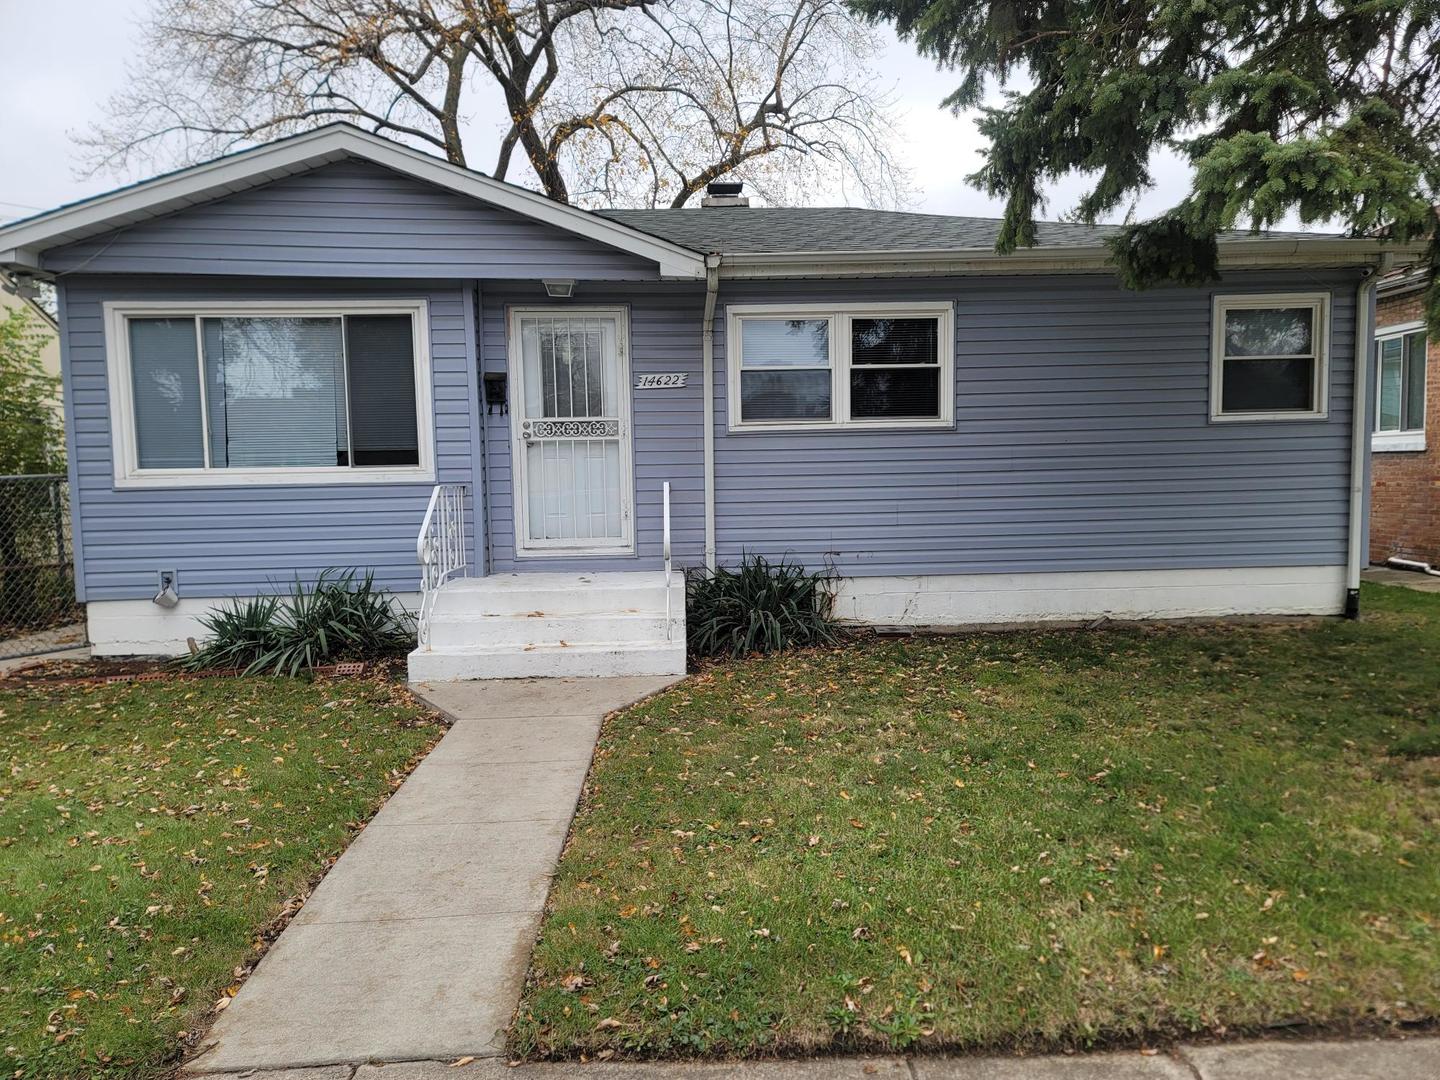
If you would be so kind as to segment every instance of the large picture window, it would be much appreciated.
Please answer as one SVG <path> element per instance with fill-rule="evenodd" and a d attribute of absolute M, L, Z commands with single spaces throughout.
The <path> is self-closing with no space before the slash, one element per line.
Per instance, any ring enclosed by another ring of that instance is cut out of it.
<path fill-rule="evenodd" d="M 1328 393 L 1328 297 L 1321 293 L 1307 294 L 1261 294 L 1216 297 L 1212 333 L 1211 420 L 1272 420 L 1324 418 Z"/>
<path fill-rule="evenodd" d="M 1427 337 L 1422 322 L 1382 328 L 1377 332 L 1377 393 L 1375 427 L 1371 447 L 1378 451 L 1419 451 L 1425 449 L 1425 416 Z"/>
<path fill-rule="evenodd" d="M 424 305 L 415 304 L 305 304 L 186 306 L 180 305 L 108 305 L 112 415 L 116 425 L 116 482 L 132 485 L 194 477 L 205 484 L 422 480 L 432 476 Z"/>
<path fill-rule="evenodd" d="M 953 417 L 952 384 L 953 353 L 952 306 L 947 303 L 781 307 L 769 305 L 733 306 L 727 310 L 730 406 L 730 425 L 733 430 L 879 426 L 904 427 L 949 425 Z"/>

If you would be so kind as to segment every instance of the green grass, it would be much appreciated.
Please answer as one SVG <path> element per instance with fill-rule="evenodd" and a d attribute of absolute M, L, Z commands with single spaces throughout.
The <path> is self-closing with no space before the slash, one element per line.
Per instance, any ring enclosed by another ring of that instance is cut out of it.
<path fill-rule="evenodd" d="M 289 897 L 304 891 L 441 731 L 400 687 L 380 681 L 254 679 L 218 679 L 0 691 L 0 1011 L 0 1073 L 8 1077 L 148 1076 L 166 1073 L 188 1037 L 204 1026 L 217 1000 L 231 988 Z"/>
<path fill-rule="evenodd" d="M 1300 1023 L 1344 1029 L 1440 1016 L 1440 766 L 1434 734 L 1440 722 L 1440 596 L 1367 586 L 1364 619 L 1277 627 L 1131 628 L 882 640 L 721 666 L 607 721 L 581 813 L 559 870 L 511 1046 L 533 1057 L 595 1053 L 708 1056 L 861 1048 L 1082 1046 Z"/>

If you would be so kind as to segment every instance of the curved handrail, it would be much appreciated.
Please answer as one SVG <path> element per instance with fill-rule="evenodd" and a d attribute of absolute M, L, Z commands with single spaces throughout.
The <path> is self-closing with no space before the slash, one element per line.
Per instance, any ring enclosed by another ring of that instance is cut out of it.
<path fill-rule="evenodd" d="M 430 622 L 439 588 L 454 576 L 464 576 L 466 565 L 464 510 L 466 484 L 444 484 L 434 486 L 417 539 L 416 552 L 421 570 L 421 601 L 417 619 L 417 639 L 420 646 L 428 648 L 430 643 Z"/>

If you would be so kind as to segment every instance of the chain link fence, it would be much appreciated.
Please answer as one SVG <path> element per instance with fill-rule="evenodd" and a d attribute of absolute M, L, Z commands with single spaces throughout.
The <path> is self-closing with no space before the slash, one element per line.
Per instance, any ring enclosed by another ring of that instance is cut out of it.
<path fill-rule="evenodd" d="M 24 476 L 0 476 L 0 659 L 21 657 L 85 644 L 84 611 L 75 601 L 69 503 L 66 478 L 61 475 L 28 475 Z"/>

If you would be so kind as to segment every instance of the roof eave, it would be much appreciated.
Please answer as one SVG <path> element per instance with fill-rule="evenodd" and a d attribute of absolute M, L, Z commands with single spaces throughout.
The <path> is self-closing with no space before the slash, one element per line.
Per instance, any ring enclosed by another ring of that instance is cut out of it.
<path fill-rule="evenodd" d="M 761 278 L 882 276 L 954 274 L 1006 274 L 1114 271 L 1110 250 L 1104 246 L 1060 247 L 1027 248 L 1003 256 L 988 248 L 878 251 L 746 253 L 722 254 L 722 276 L 734 279 Z M 1424 244 L 1398 244 L 1367 238 L 1256 238 L 1221 242 L 1219 263 L 1222 269 L 1280 269 L 1292 267 L 1363 266 L 1377 262 L 1385 253 L 1401 259 L 1423 255 Z"/>
<path fill-rule="evenodd" d="M 37 270 L 41 251 L 159 216 L 349 157 L 368 160 L 423 181 L 547 223 L 583 237 L 656 262 L 661 278 L 703 279 L 705 262 L 699 253 L 593 213 L 552 200 L 540 194 L 484 176 L 347 125 L 334 125 L 254 148 L 86 200 L 0 228 L 0 266 Z"/>

